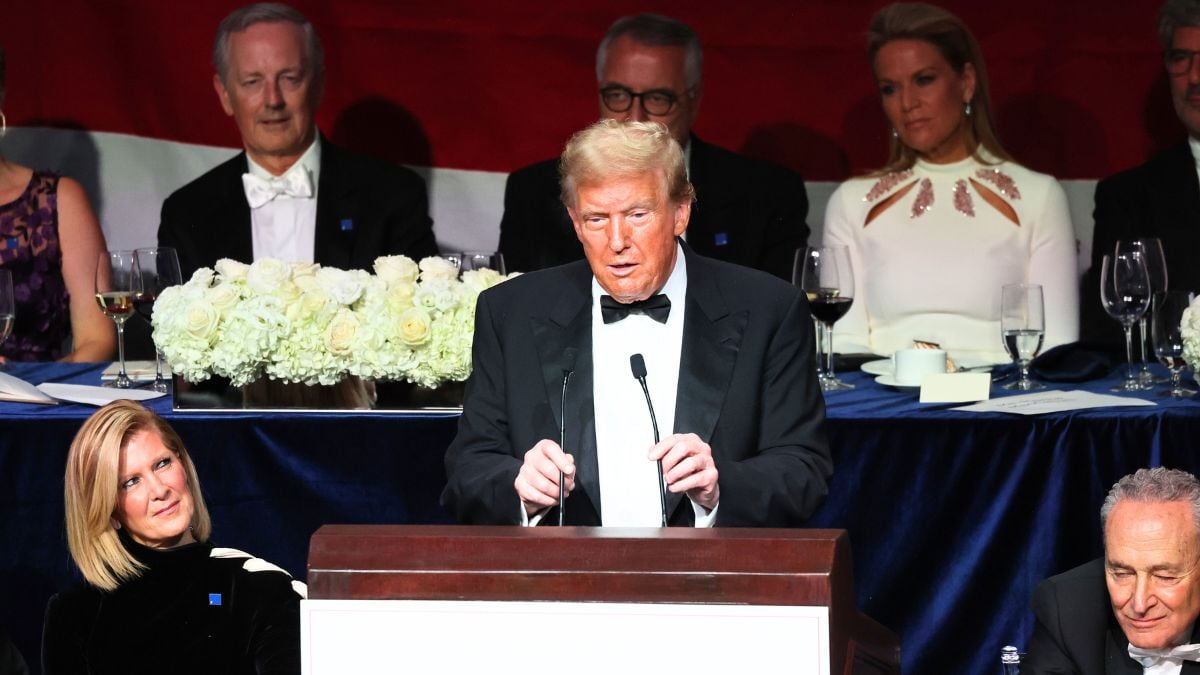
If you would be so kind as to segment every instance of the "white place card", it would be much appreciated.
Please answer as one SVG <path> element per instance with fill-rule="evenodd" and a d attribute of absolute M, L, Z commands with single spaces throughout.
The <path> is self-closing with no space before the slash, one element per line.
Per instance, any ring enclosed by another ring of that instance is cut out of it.
<path fill-rule="evenodd" d="M 41 392 L 60 400 L 96 406 L 102 406 L 116 400 L 127 400 L 142 401 L 162 397 L 165 393 L 143 389 L 125 389 L 63 383 L 55 383 L 47 382 L 36 386 Z"/>
<path fill-rule="evenodd" d="M 1075 390 L 1061 391 L 1056 390 L 1011 396 L 952 409 L 952 410 L 972 412 L 999 412 L 1026 415 L 1030 415 L 1108 407 L 1137 406 L 1156 406 L 1154 402 L 1138 398 L 1095 393 Z"/>
<path fill-rule="evenodd" d="M 919 403 L 951 403 L 985 401 L 989 399 L 991 384 L 991 373 L 953 373 L 929 375 L 922 379 Z"/>

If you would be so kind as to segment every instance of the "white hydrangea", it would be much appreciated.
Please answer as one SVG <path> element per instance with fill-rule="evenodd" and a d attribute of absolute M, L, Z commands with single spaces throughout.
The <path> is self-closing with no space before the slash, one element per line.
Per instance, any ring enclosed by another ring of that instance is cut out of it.
<path fill-rule="evenodd" d="M 307 384 L 334 384 L 349 375 L 378 380 L 407 380 L 429 388 L 468 377 L 474 316 L 478 293 L 508 278 L 491 270 L 467 271 L 459 279 L 456 267 L 439 257 L 429 257 L 418 264 L 405 256 L 384 256 L 374 262 L 375 275 L 361 270 L 341 270 L 308 263 L 285 264 L 269 258 L 249 265 L 222 258 L 213 269 L 201 268 L 185 284 L 164 290 L 158 298 L 153 319 L 153 338 L 174 371 L 193 383 L 217 375 L 229 378 L 235 386 L 244 385 L 263 377 Z"/>

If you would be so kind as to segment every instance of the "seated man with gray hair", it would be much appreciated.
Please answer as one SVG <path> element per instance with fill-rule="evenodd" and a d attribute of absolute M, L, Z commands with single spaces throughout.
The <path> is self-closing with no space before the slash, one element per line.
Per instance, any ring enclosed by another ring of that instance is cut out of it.
<path fill-rule="evenodd" d="M 562 154 L 562 197 L 586 259 L 522 276 L 482 292 L 477 303 L 471 373 L 456 437 L 445 456 L 448 480 L 441 502 L 463 523 L 534 524 L 556 520 L 560 488 L 566 494 L 564 523 L 573 525 L 684 526 L 791 526 L 801 524 L 824 499 L 832 463 L 823 430 L 824 404 L 815 376 L 812 322 L 803 292 L 763 272 L 700 256 L 678 238 L 688 228 L 694 194 L 686 173 L 682 150 L 663 124 L 604 120 L 574 135 Z M 663 438 L 656 444 L 647 399 L 652 399 Z M 668 497 L 662 498 L 656 463 L 660 460 Z"/>
<path fill-rule="evenodd" d="M 1200 638 L 1195 621 L 1200 613 L 1200 483 L 1191 473 L 1162 467 L 1141 469 L 1115 483 L 1101 509 L 1105 556 L 1040 583 L 1033 595 L 1033 606 L 1037 619 L 1027 659 L 1021 666 L 1022 675 L 1051 673 L 1157 675 L 1200 673 Z"/>

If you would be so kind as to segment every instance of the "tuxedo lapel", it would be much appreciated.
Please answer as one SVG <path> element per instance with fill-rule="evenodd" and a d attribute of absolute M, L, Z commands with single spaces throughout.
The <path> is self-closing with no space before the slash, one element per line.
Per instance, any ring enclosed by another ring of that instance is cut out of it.
<path fill-rule="evenodd" d="M 250 264 L 253 260 L 252 226 L 250 210 L 245 194 L 242 175 L 248 171 L 248 164 L 244 151 L 228 164 L 229 169 L 223 179 L 225 194 L 213 201 L 216 206 L 212 226 L 215 230 L 208 242 L 212 252 L 211 259 L 215 261 L 225 257 Z"/>
<path fill-rule="evenodd" d="M 687 233 L 688 240 L 700 253 L 711 252 L 714 247 L 714 238 L 720 213 L 726 208 L 730 193 L 726 187 L 727 179 L 715 173 L 717 167 L 712 160 L 712 148 L 696 137 L 692 135 L 689 168 L 689 180 L 693 184 L 697 196 L 693 205 Z"/>
<path fill-rule="evenodd" d="M 601 513 L 598 470 L 594 422 L 590 274 L 586 265 L 573 265 L 567 272 L 569 280 L 546 316 L 531 316 L 531 329 L 540 361 L 542 381 L 556 425 L 565 419 L 561 405 L 563 381 L 568 349 L 575 351 L 574 367 L 568 387 L 565 421 L 565 451 L 575 456 L 577 471 L 576 491 L 583 490 L 597 514 Z"/>
<path fill-rule="evenodd" d="M 749 311 L 730 312 L 707 261 L 695 255 L 684 245 L 688 282 L 674 424 L 675 433 L 695 433 L 706 442 L 711 442 L 732 376 L 741 342 L 749 317 Z M 668 512 L 672 514 L 682 498 L 682 494 L 670 494 Z"/>
<path fill-rule="evenodd" d="M 321 165 L 317 195 L 317 208 L 314 247 L 314 260 L 322 265 L 346 269 L 351 268 L 356 221 L 361 214 L 356 213 L 355 184 L 348 178 L 347 167 L 341 149 L 330 143 L 322 135 L 318 138 L 321 145 Z"/>
<path fill-rule="evenodd" d="M 1198 179 L 1195 161 L 1191 153 L 1189 144 L 1185 142 L 1171 150 L 1165 161 L 1160 164 L 1161 170 L 1153 172 L 1149 185 L 1151 191 L 1152 209 L 1167 208 L 1170 212 L 1169 219 L 1189 224 L 1179 229 L 1188 233 L 1188 241 L 1193 244 L 1200 243 L 1200 179 Z"/>

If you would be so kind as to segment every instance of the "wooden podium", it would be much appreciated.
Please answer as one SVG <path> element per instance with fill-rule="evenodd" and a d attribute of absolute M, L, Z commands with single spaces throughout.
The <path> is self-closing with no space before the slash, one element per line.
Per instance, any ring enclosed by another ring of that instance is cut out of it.
<path fill-rule="evenodd" d="M 845 531 L 794 529 L 628 529 L 620 528 L 325 525 L 311 537 L 308 574 L 309 597 L 302 618 L 306 673 L 319 649 L 348 649 L 381 608 L 428 604 L 435 610 L 412 623 L 416 631 L 477 626 L 489 627 L 456 638 L 465 647 L 492 626 L 520 623 L 523 631 L 504 644 L 537 644 L 538 627 L 573 621 L 609 621 L 607 607 L 625 608 L 614 621 L 627 629 L 643 618 L 641 609 L 685 608 L 652 625 L 665 646 L 675 638 L 692 650 L 718 645 L 740 649 L 756 648 L 724 635 L 766 635 L 759 629 L 772 626 L 770 610 L 782 616 L 799 612 L 818 617 L 820 628 L 813 633 L 818 642 L 804 643 L 791 626 L 783 630 L 784 643 L 817 645 L 822 653 L 820 670 L 833 675 L 899 673 L 899 642 L 893 633 L 855 609 L 849 541 Z M 485 607 L 492 617 L 512 606 L 518 618 L 488 618 L 493 623 L 437 623 L 457 607 Z M 360 621 L 337 637 L 321 634 L 329 616 Z M 717 623 L 687 623 L 705 608 L 717 609 Z M 744 618 L 735 612 L 751 612 L 752 632 L 736 633 Z M 620 649 L 624 641 L 619 632 L 598 654 Z M 569 608 L 566 619 L 554 615 L 558 608 Z M 787 663 L 777 663 L 774 672 L 788 672 Z M 579 608 L 606 614 L 598 620 Z M 550 613 L 552 620 L 520 612 Z M 642 670 L 626 661 L 631 673 Z"/>

